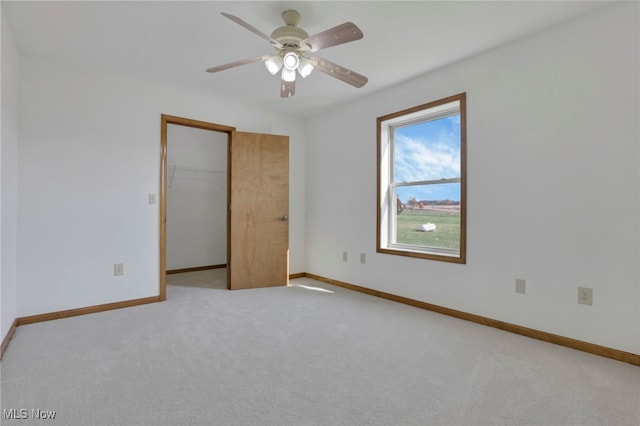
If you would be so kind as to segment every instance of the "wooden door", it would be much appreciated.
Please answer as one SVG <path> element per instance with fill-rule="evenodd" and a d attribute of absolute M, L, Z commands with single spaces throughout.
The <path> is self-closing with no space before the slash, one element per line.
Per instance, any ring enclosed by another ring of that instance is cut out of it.
<path fill-rule="evenodd" d="M 288 285 L 289 268 L 288 223 L 289 167 L 289 137 L 283 136 L 238 132 L 233 131 L 231 138 L 229 159 L 230 179 L 229 234 L 228 263 L 228 289 L 240 289 Z"/>

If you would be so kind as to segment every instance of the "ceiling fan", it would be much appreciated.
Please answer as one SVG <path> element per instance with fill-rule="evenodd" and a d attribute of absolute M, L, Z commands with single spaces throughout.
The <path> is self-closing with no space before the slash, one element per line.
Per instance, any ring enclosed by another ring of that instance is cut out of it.
<path fill-rule="evenodd" d="M 285 25 L 274 30 L 270 36 L 262 32 L 238 17 L 223 12 L 222 15 L 271 43 L 276 53 L 241 60 L 207 69 L 208 73 L 213 73 L 235 67 L 260 61 L 264 62 L 269 72 L 274 75 L 281 70 L 281 84 L 280 97 L 285 98 L 292 97 L 295 93 L 295 86 L 296 70 L 304 79 L 315 69 L 354 86 L 358 88 L 363 87 L 368 81 L 367 77 L 317 56 L 307 57 L 306 53 L 313 53 L 323 49 L 364 38 L 363 33 L 354 23 L 347 22 L 314 35 L 310 36 L 301 28 L 297 26 L 300 20 L 300 14 L 294 10 L 286 10 L 282 14 Z"/>

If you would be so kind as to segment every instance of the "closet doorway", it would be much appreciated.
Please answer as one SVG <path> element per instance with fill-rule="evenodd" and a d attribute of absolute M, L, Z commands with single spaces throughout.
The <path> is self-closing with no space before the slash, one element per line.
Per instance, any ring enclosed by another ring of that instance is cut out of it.
<path fill-rule="evenodd" d="M 227 246 L 227 173 L 228 133 L 174 124 L 167 124 L 167 178 L 166 207 L 167 212 L 166 239 L 166 266 L 169 282 L 214 288 L 226 288 Z"/>
<path fill-rule="evenodd" d="M 239 289 L 288 285 L 288 253 L 289 138 L 285 136 L 238 132 L 232 127 L 167 115 L 161 115 L 160 224 L 160 300 L 166 300 L 167 269 L 188 270 L 224 266 L 224 263 L 217 263 L 221 253 L 226 255 L 227 289 Z M 169 154 L 169 145 L 180 144 L 179 140 L 169 142 L 176 134 L 178 138 L 187 137 L 201 156 L 216 156 L 216 159 L 198 158 L 198 153 L 188 147 Z M 193 192 L 199 192 L 202 197 L 213 197 L 217 200 L 201 200 L 192 205 L 197 211 L 182 210 L 181 200 L 197 197 Z M 199 229 L 189 230 L 185 236 L 182 226 L 190 226 L 198 216 L 204 219 Z M 172 215 L 169 225 L 179 227 L 171 230 L 171 240 L 168 239 L 167 211 Z M 205 146 L 209 143 L 224 146 L 226 153 L 226 170 L 222 152 L 218 147 Z M 220 240 L 220 234 L 226 234 L 224 250 L 212 240 Z M 226 222 L 226 227 L 209 224 L 206 220 Z M 190 238 L 200 242 L 194 246 L 184 251 L 190 244 Z M 186 181 L 196 181 L 200 184 L 188 186 Z M 169 240 L 174 247 L 168 249 Z M 168 260 L 169 249 L 172 257 Z M 169 189 L 172 193 L 169 202 Z"/>

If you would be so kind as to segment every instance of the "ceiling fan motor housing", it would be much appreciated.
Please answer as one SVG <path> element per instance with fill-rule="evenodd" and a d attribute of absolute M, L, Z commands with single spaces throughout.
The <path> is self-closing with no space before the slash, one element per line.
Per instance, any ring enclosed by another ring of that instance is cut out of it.
<path fill-rule="evenodd" d="M 307 32 L 297 26 L 300 19 L 300 14 L 294 10 L 286 10 L 282 15 L 286 25 L 278 28 L 273 31 L 271 35 L 271 38 L 286 46 L 300 48 L 300 41 L 307 39 L 309 36 Z"/>

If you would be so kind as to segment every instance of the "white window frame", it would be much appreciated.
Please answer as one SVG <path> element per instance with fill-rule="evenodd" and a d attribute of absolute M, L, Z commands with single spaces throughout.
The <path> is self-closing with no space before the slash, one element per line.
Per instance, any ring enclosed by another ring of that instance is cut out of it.
<path fill-rule="evenodd" d="M 377 118 L 378 154 L 378 212 L 377 235 L 377 252 L 466 264 L 466 93 L 459 94 Z M 461 186 L 460 223 L 460 234 L 459 249 L 396 243 L 397 207 L 396 188 L 408 186 L 442 184 L 459 182 Z M 439 119 L 460 114 L 460 176 L 454 177 L 445 177 L 441 179 L 410 182 L 394 182 L 394 139 L 395 129 L 406 126 Z"/>

